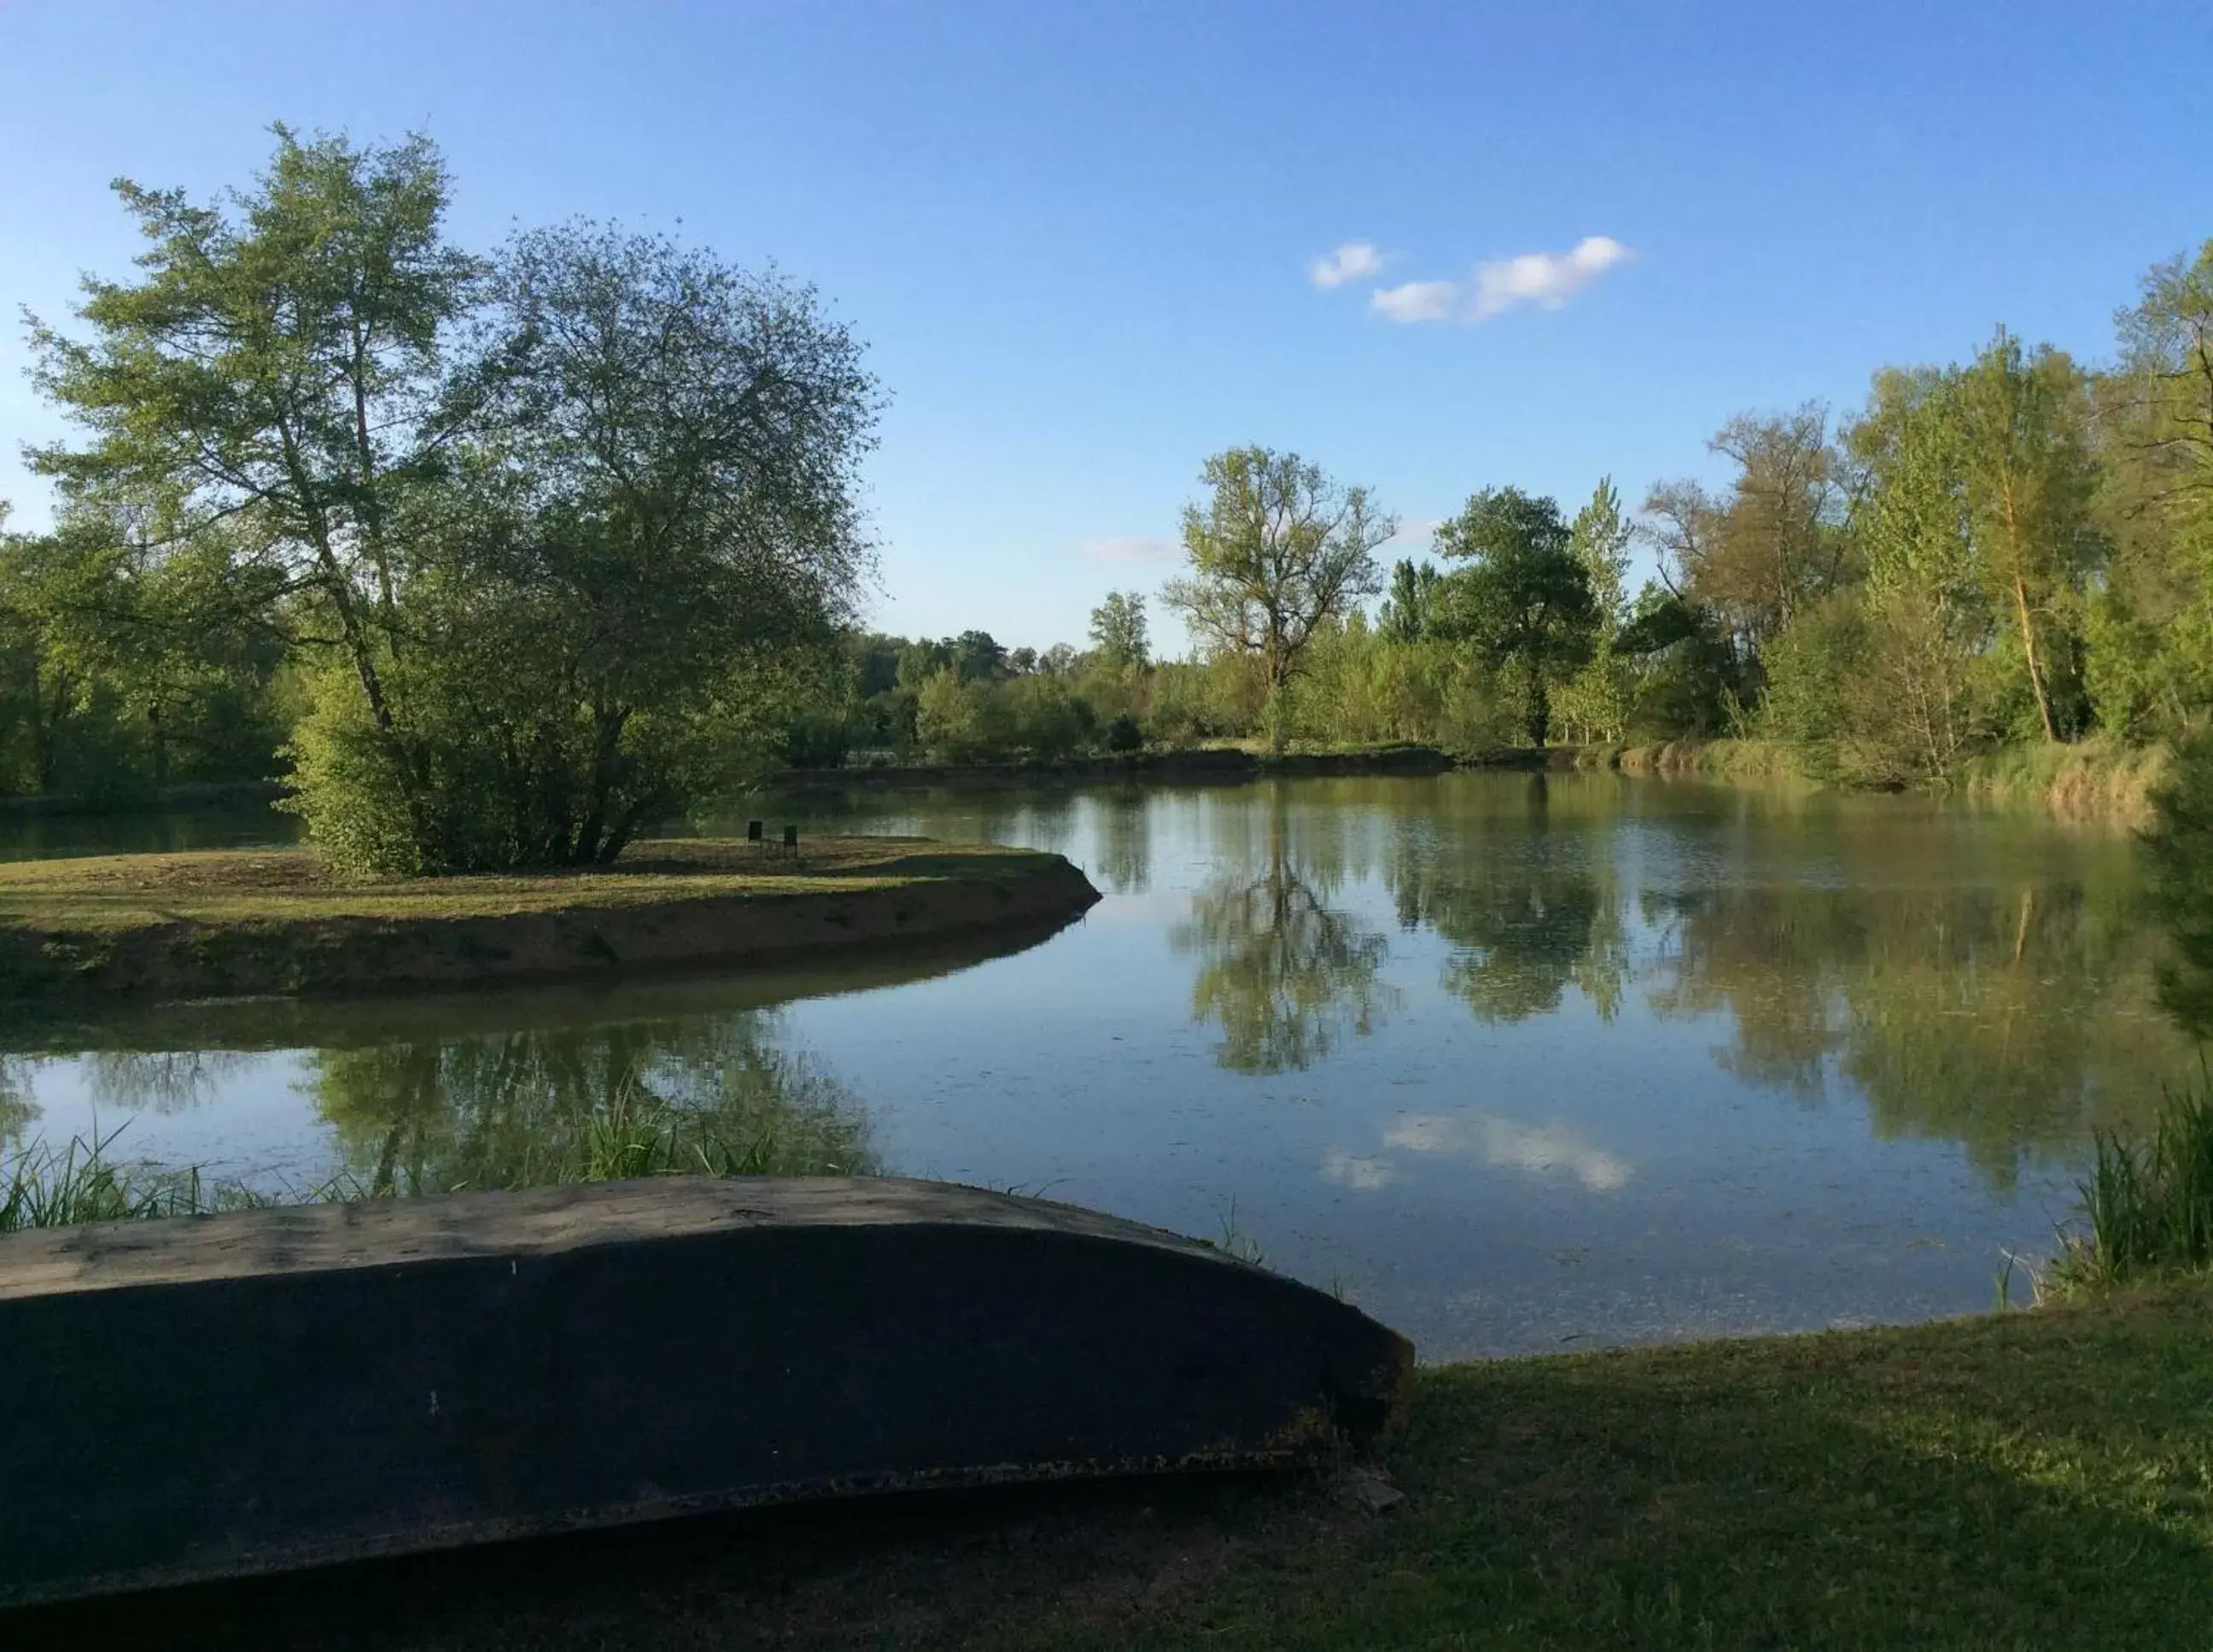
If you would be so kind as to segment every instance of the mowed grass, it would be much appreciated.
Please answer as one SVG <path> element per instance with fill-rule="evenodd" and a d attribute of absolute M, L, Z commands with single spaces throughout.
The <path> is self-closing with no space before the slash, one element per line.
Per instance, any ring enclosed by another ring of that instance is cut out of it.
<path fill-rule="evenodd" d="M 29 1644 L 122 1644 L 148 1625 L 168 1644 L 460 1649 L 725 1647 L 1655 1649 L 2185 1649 L 2213 1646 L 2213 1290 L 2197 1282 L 2094 1301 L 1916 1327 L 1432 1368 L 1417 1375 L 1411 1427 L 1381 1456 L 1406 1501 L 1377 1514 L 1340 1497 L 1327 1474 L 1285 1481 L 1188 1481 L 876 1502 L 706 1519 L 186 1593 L 0 1623 Z"/>
<path fill-rule="evenodd" d="M 1033 852 L 991 845 L 944 845 L 923 840 L 882 838 L 804 841 L 797 856 L 737 839 L 665 839 L 638 843 L 613 867 L 526 875 L 480 875 L 419 880 L 354 880 L 331 872 L 307 849 L 231 850 L 0 863 L 0 924 L 45 930 L 119 930 L 186 920 L 213 924 L 342 917 L 437 919 L 666 902 L 705 897 L 840 893 L 958 879 L 992 879 L 1033 870 L 1043 857 Z"/>

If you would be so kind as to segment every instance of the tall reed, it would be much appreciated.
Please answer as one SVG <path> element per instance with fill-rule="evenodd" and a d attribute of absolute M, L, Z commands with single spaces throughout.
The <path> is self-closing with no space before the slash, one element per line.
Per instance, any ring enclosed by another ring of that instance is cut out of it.
<path fill-rule="evenodd" d="M 2213 1068 L 2207 1068 L 2197 1080 L 2170 1091 L 2150 1142 L 2140 1146 L 2100 1131 L 2091 1173 L 2078 1186 L 2086 1229 L 2068 1234 L 2051 1271 L 2051 1283 L 2064 1292 L 2113 1288 L 2159 1274 L 2197 1272 L 2213 1268 Z"/>
<path fill-rule="evenodd" d="M 115 1162 L 107 1152 L 119 1131 L 101 1134 L 95 1129 L 90 1139 L 76 1137 L 62 1149 L 38 1141 L 0 1161 L 0 1233 L 95 1222 L 199 1213 L 210 1207 L 197 1170 L 162 1175 L 137 1174 Z"/>

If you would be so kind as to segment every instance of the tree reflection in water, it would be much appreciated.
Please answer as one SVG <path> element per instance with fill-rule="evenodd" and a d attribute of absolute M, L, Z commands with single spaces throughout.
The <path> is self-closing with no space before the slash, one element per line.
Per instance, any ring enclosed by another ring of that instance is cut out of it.
<path fill-rule="evenodd" d="M 0 1053 L 0 1151 L 11 1151 L 21 1147 L 40 1109 L 32 1094 L 31 1074 L 33 1064 L 28 1058 Z"/>
<path fill-rule="evenodd" d="M 1469 821 L 1448 835 L 1430 837 L 1405 846 L 1390 878 L 1400 923 L 1408 930 L 1427 926 L 1459 949 L 1443 970 L 1442 984 L 1488 1025 L 1515 1022 L 1559 1010 L 1568 987 L 1575 986 L 1607 1023 L 1617 1015 L 1631 973 L 1628 930 L 1610 879 L 1601 881 L 1584 859 L 1584 838 L 1547 831 L 1550 787 L 1542 773 L 1528 776 L 1526 822 Z"/>
<path fill-rule="evenodd" d="M 1263 1075 L 1303 1070 L 1329 1053 L 1346 1030 L 1361 1036 L 1372 1031 L 1396 997 L 1377 977 L 1389 943 L 1325 901 L 1342 854 L 1300 868 L 1288 845 L 1285 812 L 1278 801 L 1267 815 L 1265 844 L 1257 871 L 1248 860 L 1217 876 L 1192 895 L 1187 917 L 1170 933 L 1173 946 L 1203 960 L 1192 990 L 1192 1017 L 1220 1025 L 1223 1037 L 1215 1051 L 1218 1065 L 1238 1072 Z"/>
<path fill-rule="evenodd" d="M 709 1020 L 629 1022 L 316 1052 L 308 1088 L 339 1137 L 346 1175 L 375 1195 L 528 1186 L 645 1169 L 697 1167 L 791 1175 L 874 1173 L 867 1121 L 857 1099 L 807 1056 L 780 1046 L 773 1011 L 742 1011 Z"/>
<path fill-rule="evenodd" d="M 1863 1094 L 1878 1136 L 1957 1140 L 1992 1186 L 2011 1188 L 2027 1161 L 2072 1155 L 2095 1130 L 2138 1126 L 2157 1109 L 2162 1080 L 2180 1073 L 2186 1052 L 2152 1003 L 2143 937 L 2128 933 L 2120 911 L 2079 881 L 2051 880 L 2004 887 L 1724 887 L 1656 904 L 1670 933 L 1651 1002 L 1664 1013 L 1681 1016 L 1725 1010 L 1735 1024 L 1735 1043 L 1723 1056 L 1734 1070 L 1818 1098 L 1832 1070 Z"/>
<path fill-rule="evenodd" d="M 1103 800 L 1097 820 L 1097 864 L 1089 869 L 1105 893 L 1120 895 L 1145 893 L 1150 883 L 1151 820 L 1145 794 L 1131 789 Z"/>

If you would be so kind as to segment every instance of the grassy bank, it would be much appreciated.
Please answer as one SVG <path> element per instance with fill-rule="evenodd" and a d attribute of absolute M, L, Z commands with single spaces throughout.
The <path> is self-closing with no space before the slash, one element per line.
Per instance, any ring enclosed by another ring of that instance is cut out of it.
<path fill-rule="evenodd" d="M 2066 819 L 2105 820 L 2134 828 L 2150 823 L 2150 796 L 2166 773 L 2170 754 L 2164 747 L 2131 747 L 2095 737 L 2067 745 L 2017 745 L 1967 761 L 1950 789 L 1954 795 L 1983 804 L 2037 808 Z M 1630 746 L 1598 745 L 1564 748 L 1556 763 L 1580 769 L 1613 768 L 1631 773 L 1697 776 L 1759 783 L 1808 778 L 1789 745 L 1765 740 L 1716 739 Z"/>
<path fill-rule="evenodd" d="M 1631 773 L 1699 775 L 1717 778 L 1751 781 L 1787 780 L 1802 777 L 1788 747 L 1777 742 L 1753 740 L 1683 740 L 1655 744 L 1619 746 L 1588 746 L 1574 748 L 1573 766 L 1579 768 L 1615 768 Z"/>
<path fill-rule="evenodd" d="M 606 974 L 611 968 L 725 965 L 831 948 L 953 934 L 1074 917 L 1098 898 L 1086 880 L 1060 856 L 985 845 L 940 845 L 913 839 L 864 838 L 814 842 L 794 857 L 739 841 L 671 840 L 638 844 L 615 867 L 570 872 L 402 881 L 350 880 L 330 873 L 308 850 L 224 850 L 0 863 L 0 1003 L 96 993 L 170 997 Z"/>
<path fill-rule="evenodd" d="M 17 1618 L 11 1644 L 119 1644 L 152 1625 L 165 1644 L 513 1649 L 815 1646 L 1028 1648 L 2167 1648 L 2204 1645 L 2213 1618 L 2213 1292 L 2199 1285 L 1909 1329 L 1741 1341 L 1427 1369 L 1417 1377 L 1411 1425 L 1383 1460 L 1406 1501 L 1379 1514 L 1350 1504 L 1329 1482 L 1157 1484 L 977 1497 L 924 1498 L 707 1520 Z"/>
<path fill-rule="evenodd" d="M 1959 788 L 1966 796 L 1986 802 L 2040 808 L 2067 819 L 2108 819 L 2136 829 L 2149 825 L 2152 816 L 2149 796 L 2165 775 L 2170 755 L 2166 747 L 2127 747 L 2099 737 L 2068 745 L 2017 745 L 1971 761 L 1963 771 Z"/>

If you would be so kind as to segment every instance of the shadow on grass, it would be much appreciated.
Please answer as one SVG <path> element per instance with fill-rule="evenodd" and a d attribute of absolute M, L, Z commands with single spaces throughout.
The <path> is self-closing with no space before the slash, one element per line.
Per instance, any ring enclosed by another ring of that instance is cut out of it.
<path fill-rule="evenodd" d="M 12 1645 L 262 1645 L 370 1649 L 832 1646 L 1059 1647 L 2166 1647 L 2204 1645 L 2213 1616 L 2213 1424 L 2206 1402 L 2213 1320 L 2203 1291 L 2119 1305 L 1889 1332 L 1470 1366 L 1423 1374 L 1411 1429 L 1386 1455 L 1409 1500 L 1379 1517 L 1342 1505 L 1314 1478 L 1160 1481 L 896 1499 L 716 1517 L 0 1618 L 0 1640 Z"/>

